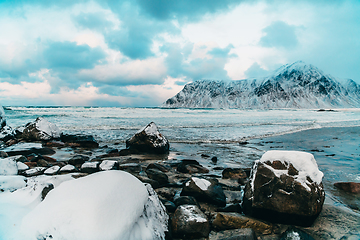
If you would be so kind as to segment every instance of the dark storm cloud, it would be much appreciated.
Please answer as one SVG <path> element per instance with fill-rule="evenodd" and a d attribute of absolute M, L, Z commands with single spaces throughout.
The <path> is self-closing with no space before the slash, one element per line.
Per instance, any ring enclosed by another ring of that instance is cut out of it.
<path fill-rule="evenodd" d="M 74 42 L 54 42 L 50 44 L 44 51 L 43 55 L 46 62 L 46 67 L 53 69 L 89 69 L 94 67 L 99 61 L 104 59 L 106 55 L 102 49 L 98 47 L 92 48 L 87 45 L 78 45 Z"/>
<path fill-rule="evenodd" d="M 287 23 L 280 21 L 276 21 L 267 27 L 262 30 L 266 34 L 260 40 L 260 45 L 266 47 L 284 48 L 288 49 L 296 47 L 298 44 L 298 40 L 296 34 L 296 26 L 292 26 L 287 24 Z"/>

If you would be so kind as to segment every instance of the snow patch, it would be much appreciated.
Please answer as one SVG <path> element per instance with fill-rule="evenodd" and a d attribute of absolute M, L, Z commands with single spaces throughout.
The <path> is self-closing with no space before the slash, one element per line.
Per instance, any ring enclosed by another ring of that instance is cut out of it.
<path fill-rule="evenodd" d="M 206 191 L 211 184 L 211 182 L 205 179 L 194 177 L 191 178 L 192 180 L 201 190 Z M 186 186 L 189 186 L 190 182 L 189 180 L 186 184 Z"/>
<path fill-rule="evenodd" d="M 75 170 L 75 166 L 68 164 L 66 165 L 59 170 L 61 171 L 71 171 Z"/>
<path fill-rule="evenodd" d="M 44 173 L 45 174 L 50 175 L 57 174 L 55 173 L 59 172 L 60 168 L 60 166 L 54 166 L 52 167 L 51 167 L 45 170 Z"/>
<path fill-rule="evenodd" d="M 81 168 L 97 168 L 99 162 L 86 162 L 82 164 Z"/>
<path fill-rule="evenodd" d="M 9 158 L 0 159 L 0 175 L 17 175 L 18 173 L 18 168 L 16 162 L 11 157 Z"/>
<path fill-rule="evenodd" d="M 16 165 L 17 163 L 17 167 L 19 171 L 22 171 L 30 169 L 29 168 L 27 165 L 21 162 L 17 162 Z"/>
<path fill-rule="evenodd" d="M 26 186 L 26 178 L 22 176 L 0 176 L 0 190 L 5 191 L 14 191 L 14 190 L 22 188 Z"/>
<path fill-rule="evenodd" d="M 40 239 L 51 235 L 53 239 L 85 239 L 89 240 L 106 239 L 150 240 L 157 239 L 165 239 L 164 232 L 166 228 L 167 217 L 158 219 L 159 215 L 154 214 L 159 212 L 159 203 L 154 205 L 154 199 L 149 199 L 148 189 L 137 179 L 130 174 L 122 171 L 104 171 L 71 181 L 64 182 L 49 193 L 43 202 L 42 202 L 32 211 L 23 218 L 21 230 L 26 239 Z"/>
<path fill-rule="evenodd" d="M 114 167 L 113 166 L 118 162 L 114 160 L 105 160 L 103 161 L 102 162 L 99 167 L 101 171 L 102 170 L 105 171 L 110 170 Z"/>
<path fill-rule="evenodd" d="M 41 132 L 53 138 L 59 138 L 61 135 L 61 130 L 54 124 L 41 117 L 38 117 L 35 122 L 36 124 L 36 128 Z"/>

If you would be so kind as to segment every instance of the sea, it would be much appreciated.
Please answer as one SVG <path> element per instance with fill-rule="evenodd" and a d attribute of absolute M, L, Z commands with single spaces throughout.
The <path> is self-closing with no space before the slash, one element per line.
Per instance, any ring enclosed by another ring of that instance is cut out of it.
<path fill-rule="evenodd" d="M 90 134 L 99 142 L 100 147 L 125 148 L 125 141 L 140 129 L 152 122 L 156 123 L 160 131 L 170 141 L 170 154 L 163 159 L 168 161 L 186 159 L 194 159 L 210 169 L 216 169 L 210 172 L 221 176 L 220 168 L 231 167 L 251 168 L 255 160 L 259 159 L 264 152 L 273 149 L 282 149 L 284 144 L 293 148 L 313 151 L 320 170 L 324 172 L 326 180 L 325 187 L 334 191 L 332 184 L 337 181 L 349 181 L 360 182 L 360 131 L 360 109 L 355 108 L 320 111 L 316 109 L 311 110 L 305 109 L 250 110 L 230 109 L 198 109 L 140 108 L 102 107 L 28 107 L 6 106 L 5 113 L 7 124 L 13 128 L 23 125 L 34 120 L 38 117 L 42 117 L 58 126 L 64 133 L 75 134 Z M 336 142 L 326 143 L 326 141 L 335 141 L 336 136 L 327 139 L 325 135 L 337 134 L 330 130 L 343 128 L 356 130 L 343 132 L 341 138 L 349 140 L 338 144 L 336 155 L 331 152 L 335 148 Z M 299 142 L 291 137 L 308 139 L 308 141 L 303 139 Z M 216 162 L 209 160 L 214 156 L 218 158 Z M 296 135 L 296 133 L 309 133 L 310 135 Z M 356 200 L 355 204 L 360 206 L 360 201 Z M 273 138 L 278 139 L 273 141 L 266 141 Z M 324 136 L 319 138 L 319 134 Z M 281 136 L 291 136 L 286 138 Z M 317 141 L 322 141 L 317 145 Z"/>

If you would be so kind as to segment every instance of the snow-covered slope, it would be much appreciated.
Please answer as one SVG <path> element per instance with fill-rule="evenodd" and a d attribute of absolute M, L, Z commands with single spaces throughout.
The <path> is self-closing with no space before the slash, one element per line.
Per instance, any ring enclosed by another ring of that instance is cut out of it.
<path fill-rule="evenodd" d="M 341 83 L 333 77 L 325 74 L 313 65 L 309 65 L 301 61 L 292 64 L 284 65 L 276 71 L 271 76 L 261 79 L 244 80 L 227 82 L 221 81 L 213 81 L 201 80 L 190 83 L 184 86 L 183 90 L 173 97 L 167 100 L 162 107 L 209 108 L 251 108 L 258 109 L 281 108 L 339 108 L 360 107 L 360 85 L 349 79 Z"/>

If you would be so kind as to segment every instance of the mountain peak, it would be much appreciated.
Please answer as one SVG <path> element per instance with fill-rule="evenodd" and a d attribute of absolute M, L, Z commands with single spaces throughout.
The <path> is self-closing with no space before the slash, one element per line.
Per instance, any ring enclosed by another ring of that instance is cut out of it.
<path fill-rule="evenodd" d="M 203 108 L 243 108 L 259 109 L 282 108 L 329 108 L 360 107 L 360 86 L 356 83 L 352 81 L 347 81 L 344 85 L 329 75 L 325 75 L 322 71 L 310 64 L 307 64 L 302 61 L 298 61 L 291 64 L 284 65 L 276 71 L 273 75 L 257 80 L 256 79 L 227 82 L 215 81 L 198 81 L 185 85 L 183 90 L 165 102 L 163 106 L 168 107 Z"/>

